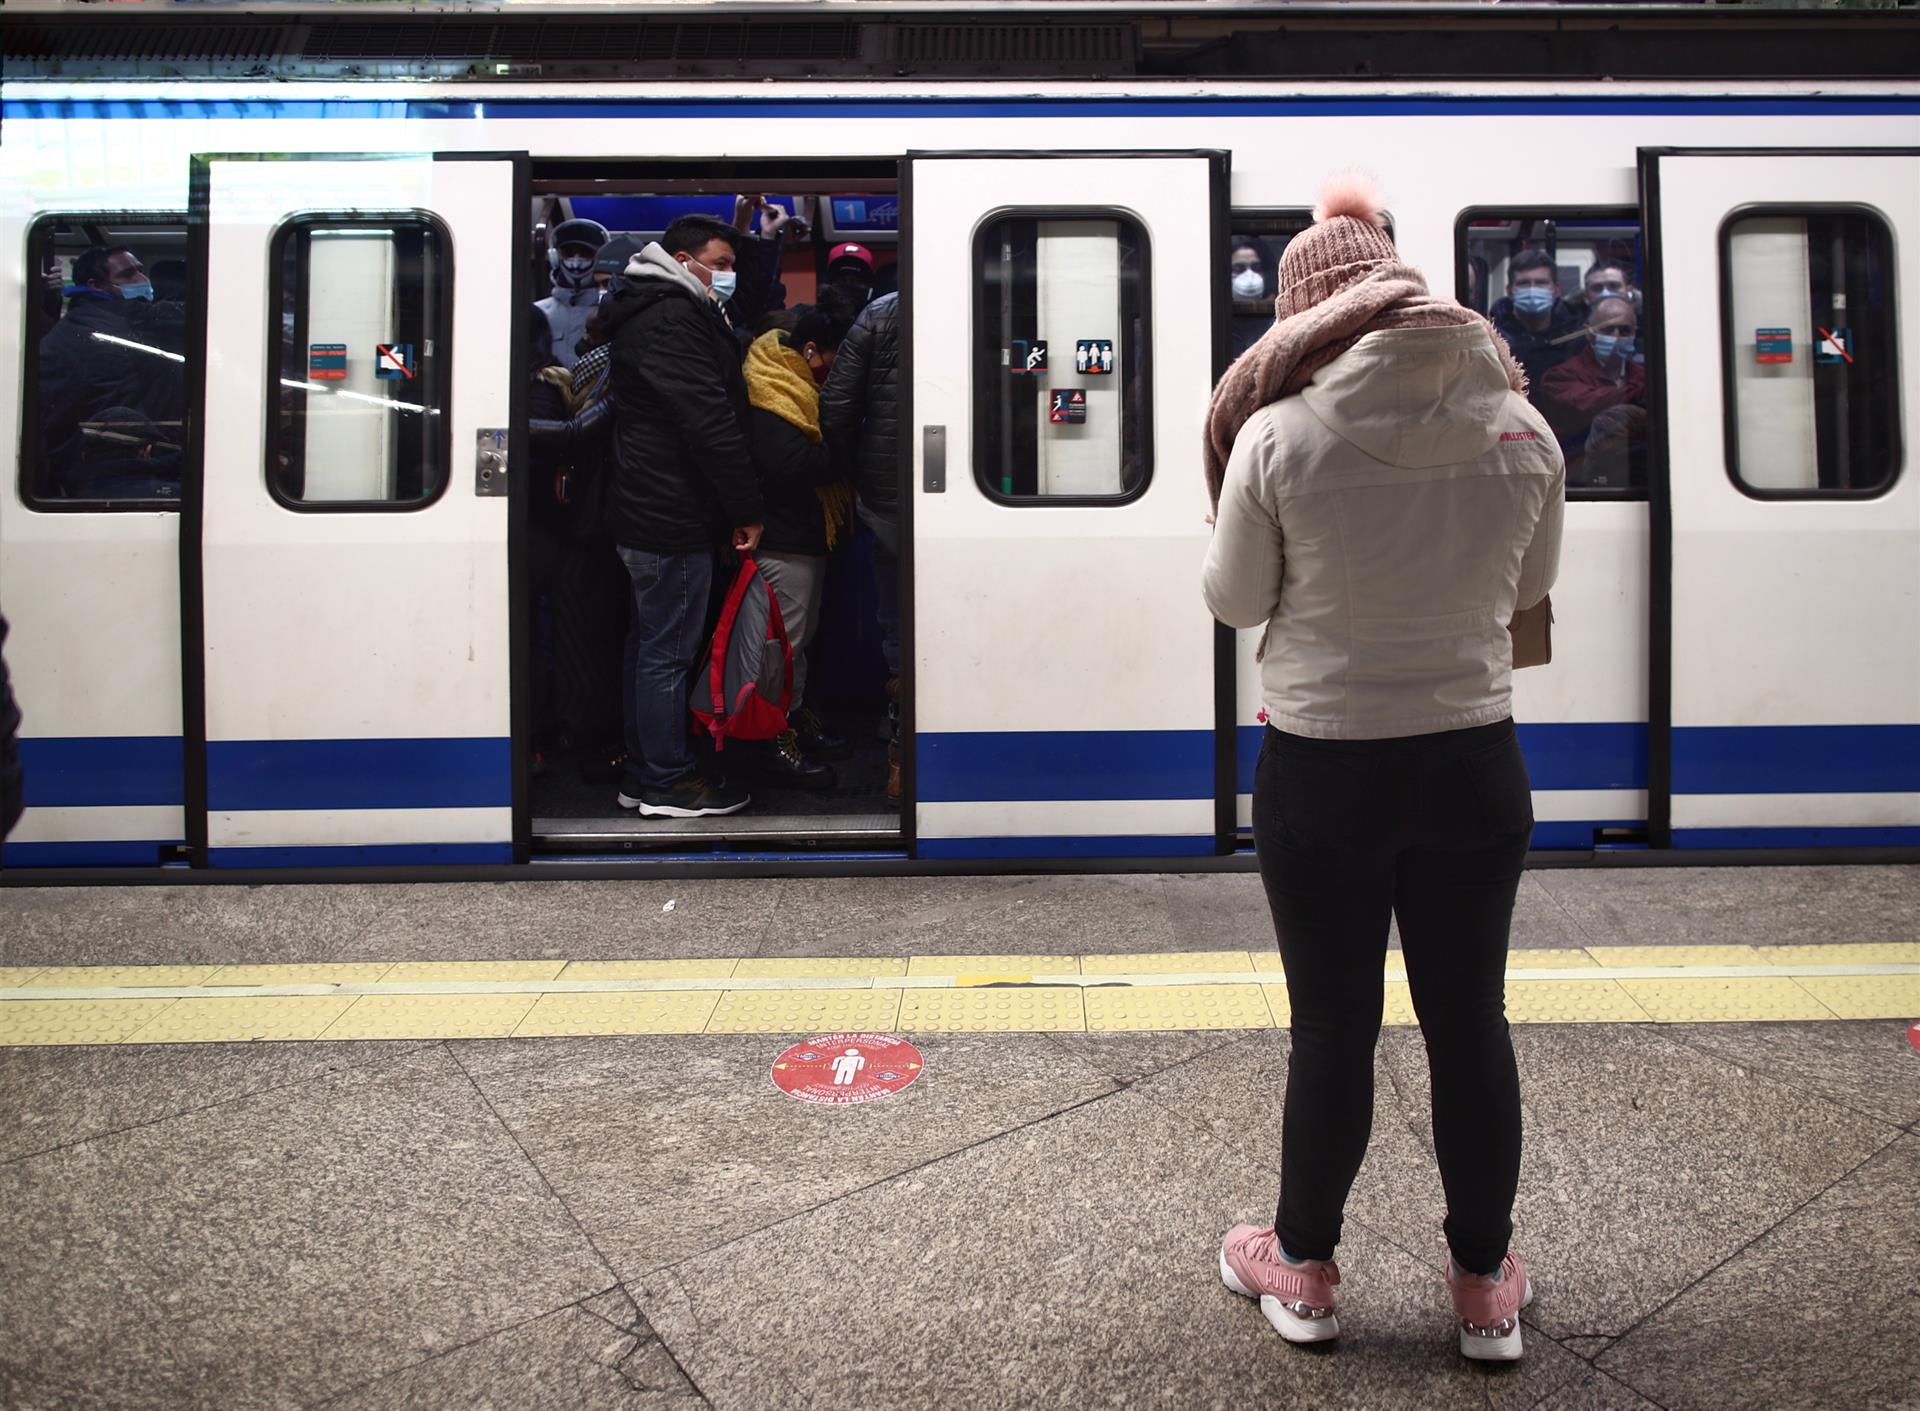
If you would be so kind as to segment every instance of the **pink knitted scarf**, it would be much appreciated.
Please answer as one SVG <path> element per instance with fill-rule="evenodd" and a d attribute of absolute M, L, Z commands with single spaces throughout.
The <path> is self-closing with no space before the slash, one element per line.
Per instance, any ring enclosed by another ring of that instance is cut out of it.
<path fill-rule="evenodd" d="M 1318 371 L 1352 348 L 1365 335 L 1374 331 L 1486 324 L 1514 391 L 1526 392 L 1525 373 L 1484 317 L 1451 300 L 1431 295 L 1422 274 L 1407 265 L 1383 261 L 1329 268 L 1283 290 L 1275 301 L 1276 323 L 1227 370 L 1214 391 L 1206 423 L 1204 461 L 1210 504 L 1217 506 L 1226 466 L 1239 430 L 1260 408 L 1304 390 Z"/>

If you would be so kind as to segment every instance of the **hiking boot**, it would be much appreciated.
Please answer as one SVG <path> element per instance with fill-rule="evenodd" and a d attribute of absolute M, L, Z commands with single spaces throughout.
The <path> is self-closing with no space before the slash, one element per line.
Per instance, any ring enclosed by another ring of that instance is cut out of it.
<path fill-rule="evenodd" d="M 833 790 L 838 780 L 835 771 L 829 766 L 808 758 L 800 744 L 797 730 L 791 728 L 766 742 L 761 771 L 768 782 L 811 791 Z"/>
<path fill-rule="evenodd" d="M 1341 1279 L 1334 1261 L 1311 1260 L 1296 1264 L 1283 1258 L 1274 1228 L 1239 1225 L 1230 1230 L 1222 1244 L 1219 1264 L 1221 1279 L 1229 1289 L 1245 1297 L 1256 1298 L 1271 1325 L 1290 1343 L 1314 1343 L 1333 1340 L 1339 1333 L 1333 1289 Z"/>
<path fill-rule="evenodd" d="M 636 796 L 623 789 L 616 797 L 621 808 L 637 809 L 641 816 L 683 818 L 728 815 L 738 812 L 751 802 L 751 796 L 745 789 L 709 781 L 695 774 L 664 789 L 644 788 Z"/>
<path fill-rule="evenodd" d="M 1518 1361 L 1523 1355 L 1522 1336 L 1518 1313 L 1532 1302 L 1533 1293 L 1524 1261 L 1516 1254 L 1508 1252 L 1496 1274 L 1489 1276 L 1468 1274 L 1449 1258 L 1447 1282 L 1458 1320 L 1461 1355 L 1474 1360 Z"/>
<path fill-rule="evenodd" d="M 832 731 L 810 707 L 802 707 L 789 718 L 798 735 L 800 747 L 805 754 L 816 760 L 844 760 L 852 756 L 851 740 Z"/>

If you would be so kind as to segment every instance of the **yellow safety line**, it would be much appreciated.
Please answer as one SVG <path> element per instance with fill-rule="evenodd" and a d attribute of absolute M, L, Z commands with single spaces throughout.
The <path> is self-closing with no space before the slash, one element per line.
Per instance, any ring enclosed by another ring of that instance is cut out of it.
<path fill-rule="evenodd" d="M 1268 952 L 1172 952 L 1141 955 L 804 958 L 777 960 L 492 961 L 206 966 L 16 967 L 1 973 L 0 1046 L 726 1033 L 803 1033 L 850 1029 L 928 1033 L 1225 1030 L 1285 1026 L 1290 1011 L 1278 957 Z M 1608 947 L 1516 951 L 1508 976 L 1508 1014 L 1513 1023 L 1688 1022 L 1913 1017 L 1920 1014 L 1920 943 L 1886 942 L 1819 946 Z M 1416 1023 L 1401 955 L 1387 956 L 1385 1023 Z"/>

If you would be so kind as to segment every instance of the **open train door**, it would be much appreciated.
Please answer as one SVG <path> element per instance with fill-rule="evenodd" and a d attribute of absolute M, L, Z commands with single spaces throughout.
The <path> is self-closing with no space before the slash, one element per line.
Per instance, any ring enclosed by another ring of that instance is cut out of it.
<path fill-rule="evenodd" d="M 1212 621 L 1198 587 L 1208 534 L 1200 430 L 1223 353 L 1227 290 L 1214 255 L 1226 237 L 1228 159 L 1223 152 L 916 153 L 906 159 L 902 189 L 904 404 L 900 423 L 908 465 L 910 745 L 905 781 L 914 804 L 912 844 L 919 858 L 1168 857 L 1233 848 L 1232 636 Z"/>
<path fill-rule="evenodd" d="M 182 505 L 188 839 L 196 863 L 224 866 L 510 861 L 517 851 L 510 659 L 507 483 L 525 455 L 514 439 L 527 304 L 527 158 L 525 154 L 225 155 L 193 158 L 190 216 L 202 322 L 190 368 L 205 368 Z"/>
<path fill-rule="evenodd" d="M 1655 266 L 1649 292 L 1652 423 L 1657 437 L 1652 478 L 1653 576 L 1650 833 L 1655 847 L 1814 847 L 1920 844 L 1920 475 L 1910 463 L 1916 382 L 1908 360 L 1920 354 L 1920 150 L 1644 150 L 1639 175 Z"/>

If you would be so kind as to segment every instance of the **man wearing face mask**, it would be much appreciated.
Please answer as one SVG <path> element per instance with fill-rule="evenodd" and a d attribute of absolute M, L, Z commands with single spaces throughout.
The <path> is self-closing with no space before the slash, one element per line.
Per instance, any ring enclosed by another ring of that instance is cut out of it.
<path fill-rule="evenodd" d="M 184 305 L 178 301 L 154 302 L 153 286 L 138 255 L 130 249 L 95 246 L 75 259 L 66 315 L 41 340 L 38 373 L 38 429 L 48 457 L 48 489 L 79 497 L 171 497 L 177 495 L 184 401 Z"/>
<path fill-rule="evenodd" d="M 1631 466 L 1635 447 L 1644 445 L 1646 377 L 1644 365 L 1637 358 L 1637 319 L 1629 300 L 1612 295 L 1594 303 L 1578 353 L 1555 368 L 1534 388 L 1533 402 L 1546 417 L 1565 449 L 1569 484 L 1628 484 L 1633 480 Z"/>
<path fill-rule="evenodd" d="M 746 553 L 758 548 L 765 512 L 746 437 L 748 397 L 735 338 L 722 306 L 735 287 L 733 226 L 709 217 L 687 215 L 633 257 L 621 276 L 627 283 L 601 314 L 600 326 L 610 339 L 615 455 L 602 513 L 631 581 L 633 605 L 624 669 L 627 758 L 618 803 L 646 815 L 685 818 L 737 812 L 750 801 L 746 791 L 700 778 L 688 748 L 688 677 L 700 648 L 718 543 Z"/>
<path fill-rule="evenodd" d="M 1553 256 L 1543 250 L 1526 250 L 1512 257 L 1508 264 L 1508 295 L 1494 304 L 1488 316 L 1534 384 L 1551 369 L 1581 351 L 1581 318 L 1559 295 L 1558 274 Z"/>
<path fill-rule="evenodd" d="M 596 253 L 608 243 L 608 231 L 597 222 L 580 217 L 559 223 L 553 230 L 548 255 L 554 287 L 550 296 L 536 302 L 551 328 L 553 357 L 560 366 L 570 367 L 577 356 L 576 346 L 584 332 L 587 321 L 601 301 L 603 292 L 594 278 Z"/>

